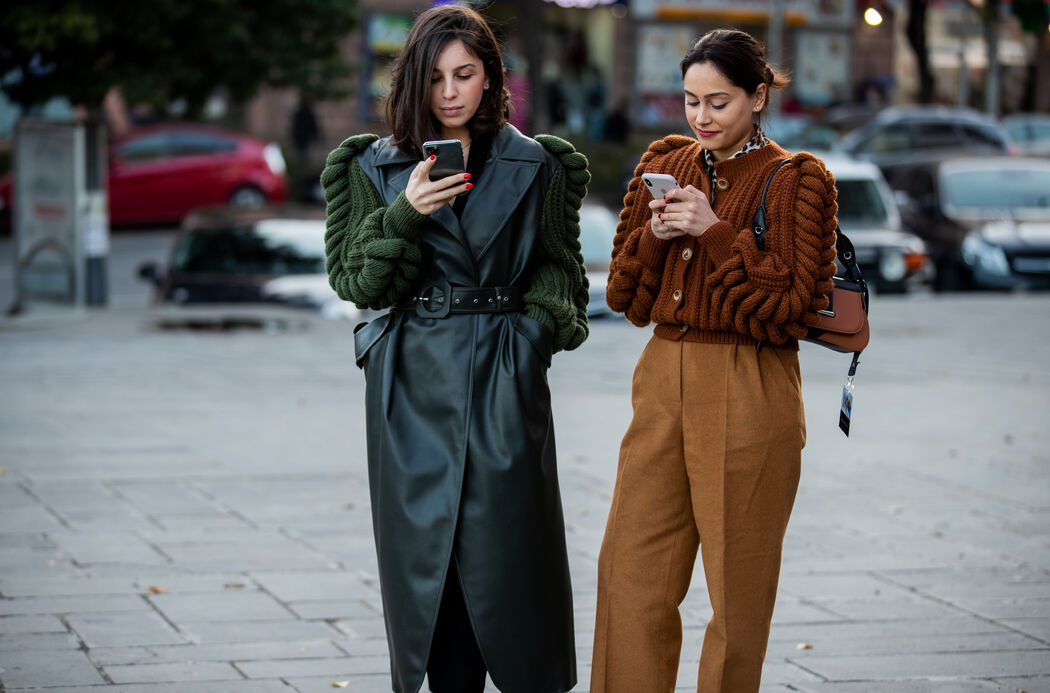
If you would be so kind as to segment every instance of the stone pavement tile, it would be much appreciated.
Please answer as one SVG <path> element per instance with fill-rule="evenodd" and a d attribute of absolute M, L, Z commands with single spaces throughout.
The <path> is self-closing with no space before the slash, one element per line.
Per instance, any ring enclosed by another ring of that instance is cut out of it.
<path fill-rule="evenodd" d="M 770 642 L 767 656 L 787 657 L 804 664 L 806 657 L 828 655 L 847 656 L 862 652 L 866 655 L 879 655 L 929 653 L 974 652 L 1003 652 L 1023 650 L 1046 650 L 1046 645 L 1023 635 L 1010 632 L 967 634 L 944 634 L 920 636 L 902 635 L 892 636 L 880 632 L 877 637 L 860 639 L 852 638 L 819 637 L 813 638 L 802 630 L 794 641 L 780 640 Z M 810 649 L 798 650 L 799 643 L 809 645 Z"/>
<path fill-rule="evenodd" d="M 810 601 L 816 601 L 826 599 L 856 599 L 871 598 L 885 592 L 906 593 L 904 588 L 889 584 L 867 572 L 838 573 L 834 574 L 791 573 L 786 571 L 781 574 L 778 590 L 780 595 L 792 595 Z"/>
<path fill-rule="evenodd" d="M 67 632 L 61 633 L 29 634 L 20 633 L 0 634 L 0 653 L 5 651 L 77 649 L 82 645 L 74 635 Z"/>
<path fill-rule="evenodd" d="M 1005 690 L 1014 693 L 1018 691 L 1023 691 L 1026 693 L 1042 693 L 1050 690 L 1050 676 L 1035 676 L 1031 677 L 1019 677 L 997 678 L 994 681 Z"/>
<path fill-rule="evenodd" d="M 350 693 L 391 693 L 391 679 L 389 671 L 383 675 L 360 675 L 340 677 L 336 676 L 288 677 L 284 678 L 298 693 L 326 693 L 337 690 L 346 691 Z M 347 687 L 338 689 L 333 687 L 334 682 L 344 682 L 348 683 Z M 486 693 L 495 690 L 487 687 Z M 424 685 L 423 692 L 428 689 Z"/>
<path fill-rule="evenodd" d="M 385 637 L 379 638 L 363 638 L 340 636 L 333 639 L 334 643 L 348 654 L 355 657 L 373 655 L 387 657 L 389 656 L 388 644 Z"/>
<path fill-rule="evenodd" d="M 880 620 L 823 622 L 792 624 L 773 624 L 771 628 L 770 641 L 817 642 L 854 641 L 875 641 L 882 638 L 895 639 L 914 637 L 936 637 L 956 635 L 996 635 L 1010 632 L 1007 627 L 970 616 L 957 615 L 946 618 L 909 620 Z"/>
<path fill-rule="evenodd" d="M 376 618 L 382 617 L 381 606 L 378 610 L 375 606 L 370 605 L 368 601 L 359 599 L 331 599 L 327 600 L 290 602 L 286 605 L 301 619 L 315 620 L 319 619 L 328 620 L 341 619 Z"/>
<path fill-rule="evenodd" d="M 81 574 L 77 576 L 49 576 L 39 575 L 32 577 L 11 577 L 0 573 L 0 594 L 7 597 L 56 596 L 120 594 L 127 594 L 134 591 L 131 586 L 131 582 L 126 575 L 126 570 L 122 570 L 124 577 L 110 578 L 98 578 Z"/>
<path fill-rule="evenodd" d="M 774 610 L 772 623 L 795 623 L 820 622 L 843 620 L 843 616 L 839 614 L 833 609 L 822 603 L 807 603 L 802 600 L 793 599 L 789 597 L 782 597 L 777 600 Z M 710 618 L 712 614 L 711 608 L 706 606 L 706 618 Z"/>
<path fill-rule="evenodd" d="M 91 657 L 101 665 L 155 664 L 165 662 L 248 661 L 306 658 L 345 657 L 347 653 L 331 642 L 318 640 L 306 642 L 270 643 L 230 643 L 199 645 L 91 648 Z"/>
<path fill-rule="evenodd" d="M 869 681 L 848 683 L 838 682 L 811 684 L 801 684 L 796 690 L 806 693 L 989 693 L 993 691 L 1000 693 L 1017 693 L 1015 688 L 1005 688 L 988 681 L 972 679 L 951 679 L 949 680 L 915 681 Z M 1027 693 L 1039 693 L 1039 689 L 1033 689 Z"/>
<path fill-rule="evenodd" d="M 154 539 L 155 545 L 174 560 L 177 565 L 186 569 L 210 571 L 255 571 L 285 569 L 291 566 L 305 570 L 329 569 L 331 561 L 315 552 L 275 531 L 258 531 L 244 530 L 239 538 L 229 537 L 219 540 L 204 537 L 189 539 Z"/>
<path fill-rule="evenodd" d="M 133 584 L 137 592 L 145 594 L 150 592 L 150 588 L 162 588 L 166 594 L 179 594 L 219 592 L 240 588 L 230 586 L 237 585 L 244 585 L 246 589 L 255 585 L 250 577 L 244 573 L 230 572 L 217 572 L 197 573 L 183 572 L 174 568 L 167 572 L 147 569 L 133 578 Z M 128 571 L 121 571 L 126 575 Z"/>
<path fill-rule="evenodd" d="M 76 615 L 66 618 L 71 627 L 89 647 L 136 645 L 171 644 L 183 643 L 187 640 L 176 631 L 154 611 L 140 613 L 115 613 Z"/>
<path fill-rule="evenodd" d="M 7 507 L 3 506 L 10 494 L 0 495 L 0 521 L 0 526 L 7 528 L 16 528 L 21 532 L 47 532 L 60 529 L 64 526 L 57 517 L 41 505 L 18 507 Z"/>
<path fill-rule="evenodd" d="M 326 623 L 290 620 L 271 622 L 250 621 L 233 623 L 212 622 L 184 623 L 179 624 L 181 630 L 193 643 L 240 643 L 263 642 L 295 642 L 339 637 L 341 633 Z"/>
<path fill-rule="evenodd" d="M 150 546 L 143 538 L 133 531 L 98 531 L 89 533 L 65 531 L 51 533 L 50 536 L 81 565 L 89 565 L 97 563 L 115 563 L 140 566 L 163 565 L 168 563 L 168 559 Z"/>
<path fill-rule="evenodd" d="M 884 594 L 876 598 L 860 600 L 845 599 L 823 600 L 810 600 L 812 605 L 842 618 L 854 620 L 917 619 L 934 619 L 945 618 L 959 614 L 959 609 L 939 602 L 914 595 Z"/>
<path fill-rule="evenodd" d="M 377 585 L 367 584 L 358 575 L 345 572 L 326 571 L 278 572 L 253 571 L 253 577 L 268 591 L 284 602 L 328 599 L 373 598 L 380 596 Z"/>
<path fill-rule="evenodd" d="M 139 683 L 209 681 L 240 680 L 244 678 L 239 671 L 228 662 L 169 662 L 159 664 L 112 665 L 103 667 L 106 674 L 116 683 Z"/>
<path fill-rule="evenodd" d="M 31 597 L 0 599 L 0 616 L 16 614 L 66 614 L 150 610 L 149 605 L 138 595 L 129 595 L 63 596 Z"/>
<path fill-rule="evenodd" d="M 998 565 L 979 568 L 941 568 L 921 570 L 890 569 L 879 572 L 883 577 L 896 583 L 919 589 L 946 599 L 966 597 L 1013 597 L 1022 596 L 1031 597 L 1046 596 L 1050 591 L 1046 573 L 1031 566 L 1011 566 Z M 1047 531 L 1045 525 L 1041 531 Z"/>
<path fill-rule="evenodd" d="M 276 680 L 265 681 L 261 680 L 250 681 L 246 680 L 230 680 L 226 681 L 199 681 L 160 683 L 65 687 L 49 689 L 47 693 L 291 693 L 295 690 L 283 682 Z"/>
<path fill-rule="evenodd" d="M 177 532 L 183 530 L 192 528 L 229 529 L 233 530 L 250 528 L 252 525 L 246 520 L 238 516 L 229 513 L 217 511 L 198 514 L 157 514 L 151 515 L 153 521 L 168 530 Z"/>
<path fill-rule="evenodd" d="M 104 683 L 104 679 L 83 651 L 76 650 L 27 650 L 0 652 L 0 691 L 6 686 L 9 689 L 40 687 L 99 684 Z"/>
<path fill-rule="evenodd" d="M 353 637 L 362 638 L 386 638 L 385 626 L 382 619 L 370 618 L 372 619 L 353 619 L 336 621 L 333 625 L 342 632 Z"/>
<path fill-rule="evenodd" d="M 148 516 L 179 514 L 203 514 L 216 512 L 219 508 L 182 480 L 167 480 L 165 481 L 144 481 L 114 482 L 109 484 L 109 488 Z"/>
<path fill-rule="evenodd" d="M 1050 618 L 1027 618 L 1025 619 L 1001 619 L 1000 622 L 1005 625 L 1016 630 L 1036 638 L 1045 643 L 1050 644 Z"/>
<path fill-rule="evenodd" d="M 951 600 L 954 604 L 985 617 L 993 619 L 1050 617 L 1050 596 L 1043 598 L 1013 597 L 987 598 L 958 598 Z"/>
<path fill-rule="evenodd" d="M 1003 652 L 894 654 L 890 655 L 852 655 L 835 657 L 819 655 L 794 658 L 795 662 L 827 680 L 836 681 L 879 680 L 917 678 L 951 677 L 966 678 L 990 678 L 996 676 L 1050 674 L 1050 649 Z"/>
<path fill-rule="evenodd" d="M 57 616 L 49 615 L 11 615 L 0 617 L 0 634 L 26 634 L 59 632 L 66 633 L 67 629 Z"/>
<path fill-rule="evenodd" d="M 271 621 L 295 618 L 291 613 L 268 594 L 259 591 L 231 590 L 218 593 L 176 594 L 170 593 L 150 595 L 150 600 L 165 616 L 175 623 L 215 621 L 227 622 L 238 621 Z"/>
<path fill-rule="evenodd" d="M 236 666 L 249 678 L 282 678 L 316 676 L 350 677 L 365 674 L 389 674 L 390 664 L 388 657 L 374 656 L 364 656 L 360 657 L 352 657 L 317 659 L 304 659 L 245 662 L 236 662 Z"/>

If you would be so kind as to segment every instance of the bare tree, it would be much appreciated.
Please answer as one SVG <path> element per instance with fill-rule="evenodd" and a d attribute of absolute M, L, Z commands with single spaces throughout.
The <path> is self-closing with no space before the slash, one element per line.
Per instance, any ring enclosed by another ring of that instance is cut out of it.
<path fill-rule="evenodd" d="M 916 56 L 919 76 L 919 90 L 918 101 L 925 104 L 932 103 L 935 89 L 935 81 L 930 63 L 926 35 L 928 0 L 909 0 L 909 13 L 906 31 L 909 42 Z"/>

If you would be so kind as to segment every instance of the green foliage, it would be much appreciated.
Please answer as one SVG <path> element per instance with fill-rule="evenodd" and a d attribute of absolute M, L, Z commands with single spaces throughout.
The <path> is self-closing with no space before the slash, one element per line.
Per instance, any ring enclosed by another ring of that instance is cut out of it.
<path fill-rule="evenodd" d="M 0 15 L 0 71 L 4 91 L 12 101 L 27 106 L 45 101 L 54 96 L 65 96 L 75 103 L 96 107 L 108 89 L 120 85 L 129 101 L 150 103 L 162 107 L 176 99 L 185 99 L 190 115 L 198 112 L 212 92 L 223 87 L 234 101 L 248 100 L 261 85 L 296 86 L 312 98 L 332 98 L 346 94 L 351 67 L 340 53 L 343 40 L 356 24 L 355 0 L 150 0 L 146 2 L 117 3 L 110 0 L 11 0 Z"/>

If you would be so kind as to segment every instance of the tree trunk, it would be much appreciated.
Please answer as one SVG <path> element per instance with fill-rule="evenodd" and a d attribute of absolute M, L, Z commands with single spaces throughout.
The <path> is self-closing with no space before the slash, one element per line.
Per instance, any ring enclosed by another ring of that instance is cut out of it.
<path fill-rule="evenodd" d="M 1000 0 L 986 0 L 982 13 L 982 17 L 985 37 L 987 58 L 985 76 L 985 111 L 993 117 L 998 117 L 1000 106 L 1000 75 L 999 52 Z"/>
<path fill-rule="evenodd" d="M 933 102 L 934 91 L 935 87 L 934 76 L 930 64 L 926 36 L 926 24 L 928 0 L 909 0 L 909 13 L 906 30 L 908 40 L 916 56 L 919 78 L 919 90 L 918 99 L 919 103 L 928 104 Z"/>
<path fill-rule="evenodd" d="M 1050 112 L 1050 32 L 1042 31 L 1036 33 L 1035 75 L 1034 101 L 1032 110 L 1038 112 Z"/>

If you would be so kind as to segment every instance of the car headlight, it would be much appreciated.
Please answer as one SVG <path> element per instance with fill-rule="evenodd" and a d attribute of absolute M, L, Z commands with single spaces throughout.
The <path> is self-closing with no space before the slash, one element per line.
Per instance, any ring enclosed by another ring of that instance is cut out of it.
<path fill-rule="evenodd" d="M 276 175 L 283 175 L 286 171 L 286 163 L 279 147 L 276 143 L 268 143 L 263 150 L 263 157 L 272 172 Z"/>
<path fill-rule="evenodd" d="M 881 253 L 879 259 L 879 273 L 882 278 L 888 281 L 899 281 L 905 277 L 907 270 L 904 255 L 897 248 L 886 252 Z"/>
<path fill-rule="evenodd" d="M 1006 276 L 1010 274 L 1010 267 L 1004 251 L 1000 246 L 989 243 L 979 232 L 971 232 L 964 240 L 962 247 L 962 259 L 971 268 L 980 269 L 992 275 Z"/>

